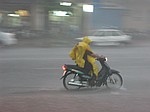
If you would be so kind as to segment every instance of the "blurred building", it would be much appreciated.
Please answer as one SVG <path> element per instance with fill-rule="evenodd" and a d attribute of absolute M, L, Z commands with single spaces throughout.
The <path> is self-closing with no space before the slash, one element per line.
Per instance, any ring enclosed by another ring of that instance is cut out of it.
<path fill-rule="evenodd" d="M 105 27 L 110 27 L 124 29 L 131 29 L 135 30 L 144 31 L 150 28 L 150 25 L 148 24 L 150 16 L 149 11 L 150 10 L 149 5 L 150 4 L 148 0 L 141 0 L 143 1 L 137 0 L 103 0 L 64 0 L 50 0 L 3 0 L 5 1 L 0 1 L 0 26 L 2 27 L 21 28 L 27 28 L 33 30 L 46 30 L 56 32 L 67 32 L 67 31 L 80 34 L 84 34 L 88 33 L 89 30 L 97 29 Z"/>
<path fill-rule="evenodd" d="M 125 12 L 124 16 L 124 20 L 123 25 L 126 29 L 131 30 L 135 30 L 141 32 L 149 32 L 150 26 L 149 22 L 150 20 L 150 9 L 149 4 L 150 6 L 150 0 L 126 0 L 126 3 L 125 1 L 123 5 L 127 8 L 126 14 Z"/>

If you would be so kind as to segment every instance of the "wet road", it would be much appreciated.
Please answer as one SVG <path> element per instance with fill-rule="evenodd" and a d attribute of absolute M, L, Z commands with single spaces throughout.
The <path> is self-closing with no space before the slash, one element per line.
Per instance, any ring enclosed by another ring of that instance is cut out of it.
<path fill-rule="evenodd" d="M 107 47 L 93 47 L 93 51 L 94 51 L 98 54 L 102 54 L 108 57 L 108 62 L 112 68 L 114 68 L 120 71 L 124 79 L 124 86 L 119 90 L 111 90 L 104 87 L 100 88 L 86 89 L 82 89 L 78 91 L 66 91 L 63 86 L 61 81 L 59 79 L 62 73 L 61 66 L 65 63 L 69 64 L 73 64 L 73 61 L 68 57 L 68 53 L 71 48 L 21 48 L 16 48 L 0 49 L 0 112 L 64 112 L 75 112 L 79 111 L 94 112 L 101 112 L 99 111 L 108 112 L 132 112 L 130 111 L 139 112 L 149 112 L 150 108 L 150 73 L 150 54 L 149 50 L 150 46 L 147 42 L 147 44 L 137 46 L 121 47 L 115 47 L 111 48 Z"/>

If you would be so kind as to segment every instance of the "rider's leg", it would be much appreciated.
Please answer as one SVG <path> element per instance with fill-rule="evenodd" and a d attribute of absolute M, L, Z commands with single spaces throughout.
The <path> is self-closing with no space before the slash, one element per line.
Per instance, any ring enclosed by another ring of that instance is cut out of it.
<path fill-rule="evenodd" d="M 89 72 L 90 74 L 90 72 L 92 69 L 92 65 L 87 61 L 86 60 L 84 67 L 86 74 L 87 72 L 90 76 Z"/>

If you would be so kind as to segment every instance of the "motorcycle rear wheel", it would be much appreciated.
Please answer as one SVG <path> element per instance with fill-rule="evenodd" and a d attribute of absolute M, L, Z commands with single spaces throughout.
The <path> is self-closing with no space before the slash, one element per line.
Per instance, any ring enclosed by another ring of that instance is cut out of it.
<path fill-rule="evenodd" d="M 78 75 L 79 74 L 71 73 L 70 73 L 66 75 L 63 80 L 63 84 L 65 88 L 65 89 L 70 90 L 75 90 L 80 89 L 81 86 L 77 85 L 72 85 L 75 83 L 80 84 L 80 80 L 79 82 L 80 78 Z M 72 83 L 72 84 L 71 85 L 71 83 Z"/>
<path fill-rule="evenodd" d="M 113 89 L 117 89 L 121 88 L 123 84 L 123 80 L 122 76 L 118 73 L 113 73 L 112 75 L 107 78 L 106 85 L 107 87 Z"/>

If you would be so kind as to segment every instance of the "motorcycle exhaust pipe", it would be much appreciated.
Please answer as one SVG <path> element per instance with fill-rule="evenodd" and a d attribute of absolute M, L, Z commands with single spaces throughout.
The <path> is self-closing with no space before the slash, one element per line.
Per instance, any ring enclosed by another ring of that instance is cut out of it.
<path fill-rule="evenodd" d="M 68 85 L 76 86 L 87 87 L 88 86 L 87 83 L 74 82 L 68 82 Z"/>

